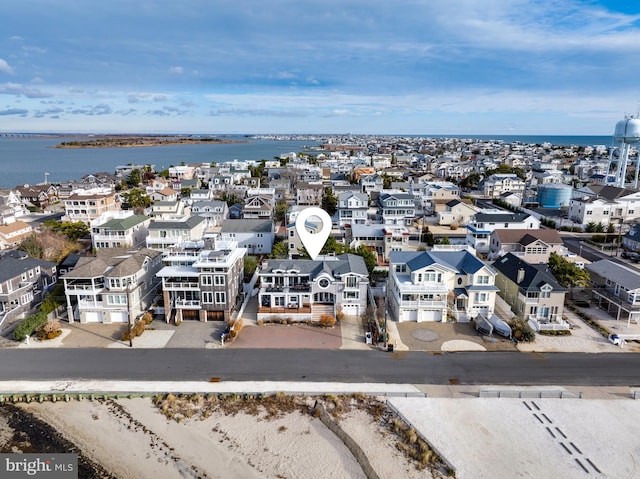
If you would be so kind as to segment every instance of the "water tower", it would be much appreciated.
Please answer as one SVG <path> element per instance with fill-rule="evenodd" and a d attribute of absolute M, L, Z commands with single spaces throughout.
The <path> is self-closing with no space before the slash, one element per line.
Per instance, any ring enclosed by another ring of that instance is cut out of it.
<path fill-rule="evenodd" d="M 614 147 L 611 151 L 609 161 L 609 166 L 607 172 L 607 176 L 613 163 L 616 163 L 615 179 L 614 186 L 625 188 L 626 171 L 629 165 L 635 163 L 635 175 L 633 183 L 633 188 L 638 188 L 638 175 L 640 168 L 639 162 L 640 156 L 636 153 L 635 160 L 630 160 L 629 156 L 632 146 L 640 141 L 640 118 L 629 116 L 617 123 L 615 127 L 614 136 Z M 613 156 L 617 151 L 617 159 Z"/>

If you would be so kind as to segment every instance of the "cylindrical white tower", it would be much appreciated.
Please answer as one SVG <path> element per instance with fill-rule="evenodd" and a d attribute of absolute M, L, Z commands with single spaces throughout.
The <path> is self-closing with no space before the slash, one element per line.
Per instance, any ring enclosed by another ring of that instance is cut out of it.
<path fill-rule="evenodd" d="M 629 155 L 633 144 L 640 142 L 640 118 L 628 117 L 616 123 L 614 134 L 614 141 L 618 146 L 612 149 L 609 160 L 609 167 L 607 171 L 607 179 L 612 163 L 617 163 L 617 169 L 615 173 L 615 186 L 624 188 L 626 185 L 626 175 L 629 164 Z M 634 189 L 638 187 L 638 181 L 639 163 L 640 155 L 636 155 L 635 166 L 635 178 L 633 184 Z M 618 159 L 614 158 L 614 150 L 619 150 Z"/>

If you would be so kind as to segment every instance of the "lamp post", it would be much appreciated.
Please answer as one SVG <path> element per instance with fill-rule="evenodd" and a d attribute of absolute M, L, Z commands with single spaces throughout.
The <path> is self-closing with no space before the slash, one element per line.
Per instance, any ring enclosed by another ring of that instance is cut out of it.
<path fill-rule="evenodd" d="M 132 311 L 131 304 L 131 280 L 129 279 L 126 284 L 127 304 L 127 313 L 128 329 L 129 345 L 132 349 L 133 346 L 132 341 L 132 326 L 131 315 Z"/>

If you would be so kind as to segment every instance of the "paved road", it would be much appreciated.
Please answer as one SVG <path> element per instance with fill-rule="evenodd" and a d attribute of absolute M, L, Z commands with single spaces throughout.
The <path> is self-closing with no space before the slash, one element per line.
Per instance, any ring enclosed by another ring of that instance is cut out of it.
<path fill-rule="evenodd" d="M 640 386 L 640 355 L 620 353 L 606 354 L 481 352 L 433 354 L 420 352 L 400 352 L 332 350 L 264 350 L 242 349 L 214 350 L 172 349 L 123 350 L 105 349 L 48 349 L 38 350 L 4 349 L 0 351 L 0 380 L 86 380 L 90 379 L 148 381 L 207 381 L 212 377 L 219 377 L 223 381 L 308 381 L 431 384 L 449 384 L 456 381 L 462 384 L 527 385 Z"/>

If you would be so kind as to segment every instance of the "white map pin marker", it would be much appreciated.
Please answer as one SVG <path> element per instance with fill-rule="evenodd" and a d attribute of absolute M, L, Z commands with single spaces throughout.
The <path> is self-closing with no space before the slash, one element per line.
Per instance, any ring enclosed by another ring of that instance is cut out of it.
<path fill-rule="evenodd" d="M 323 247 L 331 232 L 332 222 L 331 218 L 326 211 L 318 207 L 311 207 L 303 210 L 298 214 L 295 225 L 296 231 L 303 245 L 309 254 L 312 260 L 316 259 Z M 321 228 L 314 233 L 310 233 L 305 226 L 306 222 L 310 217 L 318 217 L 322 223 Z"/>

